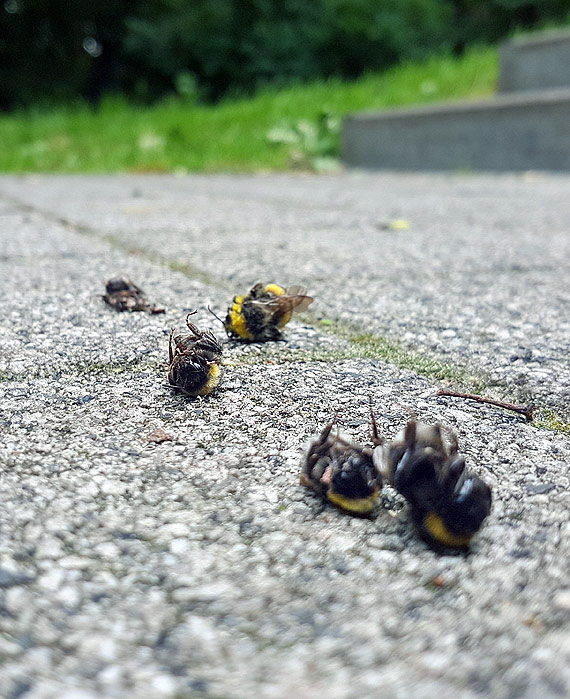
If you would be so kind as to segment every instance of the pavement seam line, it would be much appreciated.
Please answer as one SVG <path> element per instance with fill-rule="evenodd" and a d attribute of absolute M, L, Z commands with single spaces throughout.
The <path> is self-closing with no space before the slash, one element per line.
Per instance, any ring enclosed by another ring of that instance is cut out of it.
<path fill-rule="evenodd" d="M 455 381 L 456 386 L 477 393 L 487 386 L 501 387 L 508 392 L 508 386 L 493 380 L 481 370 L 468 371 L 448 362 L 404 348 L 399 341 L 364 332 L 362 328 L 332 321 L 322 324 L 323 320 L 306 312 L 299 317 L 310 327 L 348 342 L 349 347 L 336 351 L 309 350 L 302 356 L 290 357 L 270 357 L 265 362 L 279 364 L 317 362 L 335 363 L 352 359 L 378 360 L 402 370 L 406 370 L 430 380 L 441 380 Z M 37 214 L 78 234 L 109 245 L 129 255 L 139 256 L 150 262 L 180 273 L 190 279 L 221 289 L 234 291 L 227 279 L 206 273 L 190 265 L 144 249 L 131 247 L 114 234 L 101 234 L 93 227 L 28 203 L 4 192 L 0 192 L 0 197 L 20 211 Z M 540 415 L 531 424 L 537 427 L 544 427 L 565 434 L 570 434 L 570 426 L 552 407 L 543 405 L 536 408 Z M 128 371 L 133 367 L 111 364 L 109 370 L 101 369 L 92 373 L 120 374 Z M 17 373 L 0 372 L 0 382 L 19 380 Z M 233 362 L 233 366 L 246 366 L 256 363 L 264 363 L 258 356 L 249 361 Z M 59 371 L 52 375 L 80 375 L 86 371 L 75 372 Z M 49 378 L 50 373 L 33 377 L 26 373 L 26 378 Z M 504 393 L 501 398 L 512 400 L 512 395 Z M 362 351 L 354 351 L 356 346 L 363 347 Z M 147 370 L 152 370 L 157 365 L 149 365 Z"/>
<path fill-rule="evenodd" d="M 304 314 L 299 317 L 307 324 L 321 332 L 325 332 L 343 339 L 352 345 L 357 344 L 368 346 L 364 352 L 352 352 L 342 359 L 348 358 L 379 359 L 399 368 L 409 369 L 422 376 L 429 378 L 446 378 L 463 381 L 463 385 L 477 389 L 483 381 L 482 377 L 468 376 L 467 372 L 433 357 L 422 358 L 424 364 L 432 365 L 432 370 L 427 373 L 418 366 L 420 356 L 412 351 L 403 349 L 399 342 L 378 335 L 364 334 L 362 328 L 352 327 L 333 322 L 323 327 L 322 320 L 308 314 Z M 9 195 L 2 193 L 2 197 L 21 210 L 38 214 L 57 224 L 100 242 L 105 242 L 127 254 L 142 257 L 150 262 L 181 273 L 188 278 L 232 292 L 234 290 L 226 279 L 202 272 L 189 264 L 168 258 L 159 254 L 138 248 L 134 248 L 122 242 L 118 236 L 110 234 L 100 235 L 97 230 L 89 225 L 75 222 L 65 217 L 27 203 Z M 395 360 L 397 355 L 407 360 L 403 363 Z M 382 351 L 374 352 L 374 344 L 377 350 L 382 346 Z M 315 361 L 327 361 L 320 358 L 311 359 Z M 436 365 L 438 370 L 433 370 Z"/>

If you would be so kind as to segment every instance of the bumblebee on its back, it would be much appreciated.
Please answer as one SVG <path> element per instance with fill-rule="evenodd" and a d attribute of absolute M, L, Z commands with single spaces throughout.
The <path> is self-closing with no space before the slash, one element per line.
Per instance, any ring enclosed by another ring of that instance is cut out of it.
<path fill-rule="evenodd" d="M 291 319 L 293 312 L 300 312 L 306 309 L 314 300 L 304 294 L 305 290 L 301 287 L 295 286 L 286 290 L 275 284 L 264 285 L 259 281 L 244 295 L 235 296 L 223 323 L 225 329 L 229 337 L 243 341 L 256 342 L 274 341 L 281 339 L 281 330 Z"/>
<path fill-rule="evenodd" d="M 489 486 L 478 477 L 467 471 L 464 458 L 459 456 L 456 436 L 450 431 L 449 447 L 444 446 L 440 425 L 423 425 L 410 420 L 403 431 L 389 444 L 374 451 L 374 461 L 378 467 L 381 462 L 388 481 L 410 502 L 411 514 L 420 532 L 429 543 L 450 548 L 467 548 L 474 534 L 479 530 L 491 507 L 491 492 Z"/>
<path fill-rule="evenodd" d="M 213 391 L 220 382 L 222 375 L 221 361 L 222 357 L 222 346 L 210 330 L 202 331 L 188 319 L 198 311 L 194 311 L 187 316 L 186 323 L 190 332 L 187 336 L 175 335 L 175 329 L 171 330 L 169 341 L 169 357 L 170 361 L 168 375 L 169 384 L 189 397 L 204 396 Z"/>
<path fill-rule="evenodd" d="M 323 429 L 320 436 L 310 445 L 300 477 L 301 484 L 314 490 L 319 494 L 343 510 L 353 515 L 366 516 L 372 512 L 382 485 L 382 477 L 373 462 L 373 450 L 350 443 L 338 436 L 331 436 L 334 420 Z"/>

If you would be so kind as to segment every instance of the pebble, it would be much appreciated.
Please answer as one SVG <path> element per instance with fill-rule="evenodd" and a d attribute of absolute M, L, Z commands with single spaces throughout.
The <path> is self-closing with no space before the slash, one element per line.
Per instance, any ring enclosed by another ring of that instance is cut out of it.
<path fill-rule="evenodd" d="M 564 589 L 555 594 L 553 601 L 554 607 L 559 610 L 564 611 L 570 612 L 570 589 Z"/>
<path fill-rule="evenodd" d="M 58 562 L 59 566 L 67 570 L 78 570 L 80 571 L 88 569 L 93 563 L 91 559 L 83 557 L 77 556 L 66 556 L 59 559 Z"/>

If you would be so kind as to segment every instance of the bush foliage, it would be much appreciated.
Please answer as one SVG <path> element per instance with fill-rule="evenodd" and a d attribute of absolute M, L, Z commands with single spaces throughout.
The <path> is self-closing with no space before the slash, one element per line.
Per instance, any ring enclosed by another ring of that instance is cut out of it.
<path fill-rule="evenodd" d="M 0 108 L 14 108 L 44 101 L 59 102 L 83 97 L 95 102 L 105 93 L 120 91 L 140 101 L 151 101 L 176 91 L 186 99 L 212 101 L 229 94 L 250 94 L 260 87 L 331 76 L 354 77 L 366 71 L 382 69 L 398 61 L 421 58 L 438 50 L 461 52 L 468 43 L 493 42 L 519 27 L 529 28 L 568 17 L 570 0 L 311 0 L 103 0 L 4 0 L 0 13 Z"/>

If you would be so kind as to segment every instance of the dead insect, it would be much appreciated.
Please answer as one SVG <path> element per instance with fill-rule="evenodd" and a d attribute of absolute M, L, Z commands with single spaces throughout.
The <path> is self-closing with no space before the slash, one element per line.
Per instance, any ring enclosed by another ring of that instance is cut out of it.
<path fill-rule="evenodd" d="M 202 331 L 188 319 L 198 311 L 187 314 L 186 323 L 191 334 L 183 336 L 175 334 L 175 329 L 171 330 L 169 341 L 169 357 L 170 361 L 168 373 L 169 384 L 189 397 L 204 396 L 212 392 L 220 382 L 222 375 L 221 360 L 222 356 L 222 346 L 210 330 Z"/>
<path fill-rule="evenodd" d="M 373 450 L 349 442 L 338 436 L 330 435 L 336 420 L 332 420 L 323 430 L 318 438 L 312 442 L 305 459 L 300 477 L 301 484 L 312 489 L 343 510 L 356 516 L 366 516 L 372 512 L 382 485 L 382 477 L 373 462 Z"/>
<path fill-rule="evenodd" d="M 281 339 L 281 330 L 291 319 L 293 312 L 300 312 L 307 309 L 314 299 L 305 295 L 305 289 L 299 286 L 290 287 L 286 290 L 275 284 L 264 285 L 259 281 L 244 295 L 235 296 L 225 318 L 222 322 L 229 337 L 243 341 L 256 342 L 275 341 Z"/>
<path fill-rule="evenodd" d="M 449 429 L 449 447 L 444 444 L 440 424 L 426 425 L 411 420 L 392 442 L 375 450 L 374 461 L 390 482 L 410 504 L 412 518 L 416 524 L 421 535 L 431 544 L 437 547 L 467 548 L 474 534 L 479 530 L 491 507 L 491 490 L 483 480 L 467 471 L 464 458 L 459 456 L 457 438 Z"/>
<path fill-rule="evenodd" d="M 102 297 L 105 302 L 117 311 L 142 311 L 154 314 L 164 313 L 165 309 L 148 303 L 143 291 L 130 280 L 126 280 L 122 278 L 114 278 L 107 281 L 105 287 L 106 293 Z"/>

